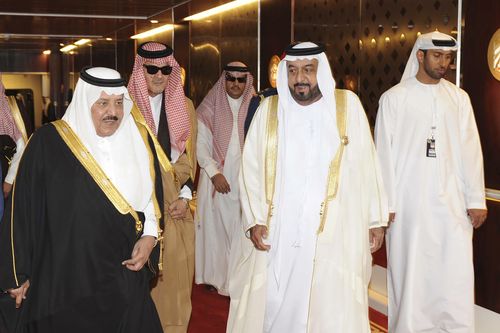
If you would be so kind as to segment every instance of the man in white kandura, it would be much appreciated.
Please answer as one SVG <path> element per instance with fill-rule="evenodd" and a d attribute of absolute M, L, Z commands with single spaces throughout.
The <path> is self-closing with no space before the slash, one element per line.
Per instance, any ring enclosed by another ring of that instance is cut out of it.
<path fill-rule="evenodd" d="M 400 83 L 383 94 L 380 101 L 376 125 L 376 142 L 385 184 L 388 194 L 391 225 L 387 235 L 389 312 L 389 331 L 393 333 L 428 332 L 470 333 L 474 331 L 474 279 L 472 249 L 473 228 L 477 228 L 484 222 L 486 215 L 483 161 L 479 137 L 470 100 L 466 92 L 443 78 L 457 48 L 455 39 L 439 32 L 420 35 L 416 42 Z"/>
<path fill-rule="evenodd" d="M 365 112 L 357 96 L 346 90 L 335 90 L 335 84 L 323 46 L 305 42 L 287 48 L 285 58 L 278 64 L 277 95 L 265 98 L 256 113 L 247 135 L 242 157 L 242 166 L 240 176 L 244 229 L 232 248 L 231 277 L 229 284 L 231 303 L 227 332 L 236 333 L 283 333 L 328 332 L 369 333 L 368 300 L 367 289 L 371 271 L 371 252 L 376 251 L 381 245 L 388 214 L 387 205 L 375 150 Z"/>
<path fill-rule="evenodd" d="M 228 267 L 231 242 L 235 231 L 241 230 L 241 215 L 240 194 L 238 180 L 242 150 L 244 139 L 244 125 L 250 101 L 255 92 L 253 86 L 253 78 L 246 65 L 240 62 L 230 62 L 224 69 L 220 78 L 197 109 L 198 121 L 198 133 L 197 150 L 198 162 L 200 166 L 200 180 L 198 188 L 198 200 L 196 222 L 196 265 L 195 282 L 199 284 L 203 283 L 216 288 L 220 294 L 227 295 Z"/>

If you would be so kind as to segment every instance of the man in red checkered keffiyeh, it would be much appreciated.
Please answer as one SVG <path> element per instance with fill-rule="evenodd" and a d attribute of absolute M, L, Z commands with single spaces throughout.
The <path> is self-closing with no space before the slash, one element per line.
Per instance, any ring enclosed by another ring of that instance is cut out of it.
<path fill-rule="evenodd" d="M 6 146 L 8 146 L 13 149 L 13 145 L 12 142 L 7 142 L 12 140 L 15 144 L 16 148 L 16 153 L 12 156 L 1 156 L 2 160 L 2 170 L 6 173 L 3 185 L 3 192 L 5 197 L 10 193 L 17 171 L 18 164 L 25 145 L 22 135 L 15 122 L 10 108 L 8 98 L 5 93 L 5 87 L 0 79 L 0 141 L 2 154 L 7 151 Z M 10 162 L 10 166 L 7 162 L 7 158 L 11 159 Z"/>
<path fill-rule="evenodd" d="M 244 141 L 244 124 L 247 114 L 250 101 L 255 92 L 253 85 L 253 78 L 245 64 L 238 62 L 232 62 L 225 66 L 220 78 L 204 99 L 197 109 L 198 125 L 197 155 L 200 168 L 200 179 L 198 187 L 198 197 L 196 223 L 196 270 L 195 282 L 209 285 L 215 287 L 220 294 L 227 294 L 229 251 L 232 236 L 241 224 L 241 211 L 239 197 L 238 175 L 240 166 L 241 153 Z"/>
<path fill-rule="evenodd" d="M 164 232 L 163 253 L 163 265 L 165 269 L 152 291 L 152 296 L 158 311 L 164 331 L 168 333 L 177 332 L 186 333 L 191 313 L 191 290 L 194 273 L 194 229 L 193 218 L 187 201 L 192 199 L 193 181 L 188 177 L 194 175 L 195 161 L 195 151 L 196 117 L 193 110 L 189 109 L 182 85 L 180 67 L 173 55 L 173 50 L 167 45 L 155 42 L 145 42 L 138 47 L 133 72 L 128 85 L 129 92 L 155 137 L 157 151 L 162 150 L 168 161 L 158 158 L 162 167 Z M 170 164 L 174 167 L 175 177 L 168 171 Z"/>

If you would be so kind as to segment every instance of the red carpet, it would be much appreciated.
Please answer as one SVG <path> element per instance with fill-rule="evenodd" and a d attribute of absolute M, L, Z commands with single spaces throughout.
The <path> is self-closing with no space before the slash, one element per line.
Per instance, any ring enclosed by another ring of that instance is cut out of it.
<path fill-rule="evenodd" d="M 203 287 L 205 286 L 193 285 L 192 302 L 192 315 L 188 331 L 188 333 L 224 333 L 225 331 L 227 317 L 229 309 L 229 298 L 217 294 L 217 292 L 210 292 Z M 372 333 L 378 333 L 387 332 L 387 317 L 384 315 L 370 308 L 370 316 Z"/>
<path fill-rule="evenodd" d="M 193 286 L 192 299 L 192 314 L 188 331 L 188 333 L 224 333 L 225 331 L 227 318 L 229 310 L 229 298 L 224 296 L 219 295 L 216 291 L 211 292 L 206 289 L 204 285 L 195 285 Z"/>

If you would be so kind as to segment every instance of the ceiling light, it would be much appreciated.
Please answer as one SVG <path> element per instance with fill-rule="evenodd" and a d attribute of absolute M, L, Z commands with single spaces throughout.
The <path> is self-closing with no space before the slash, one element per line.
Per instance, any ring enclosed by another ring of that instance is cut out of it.
<path fill-rule="evenodd" d="M 150 23 L 155 24 L 159 23 L 159 21 L 157 20 L 152 19 L 151 21 L 150 19 Z"/>
<path fill-rule="evenodd" d="M 252 3 L 258 1 L 256 0 L 236 0 L 231 2 L 230 2 L 213 8 L 184 18 L 185 21 L 198 20 L 227 11 L 236 8 Z"/>
<path fill-rule="evenodd" d="M 172 30 L 174 27 L 174 25 L 172 24 L 168 24 L 152 29 L 132 36 L 129 38 L 136 39 L 141 39 L 149 37 L 160 33 L 163 32 Z"/>
<path fill-rule="evenodd" d="M 78 46 L 83 45 L 90 42 L 90 39 L 81 39 L 77 41 L 74 44 Z"/>
<path fill-rule="evenodd" d="M 108 38 L 107 36 L 106 41 L 112 41 L 113 39 L 109 37 Z"/>
<path fill-rule="evenodd" d="M 60 49 L 61 52 L 65 53 L 70 51 L 76 48 L 77 48 L 77 46 L 72 44 L 68 45 Z"/>
<path fill-rule="evenodd" d="M 45 55 L 50 55 L 51 54 L 51 50 L 44 50 L 42 53 Z"/>

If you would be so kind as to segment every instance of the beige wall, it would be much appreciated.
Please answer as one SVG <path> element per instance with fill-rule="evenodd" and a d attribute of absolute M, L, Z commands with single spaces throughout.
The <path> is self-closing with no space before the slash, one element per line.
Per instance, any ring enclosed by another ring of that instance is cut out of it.
<path fill-rule="evenodd" d="M 6 89 L 32 89 L 33 93 L 35 113 L 35 128 L 41 127 L 42 109 L 42 75 L 47 73 L 14 74 L 7 73 L 3 72 L 1 76 L 2 81 Z"/>

